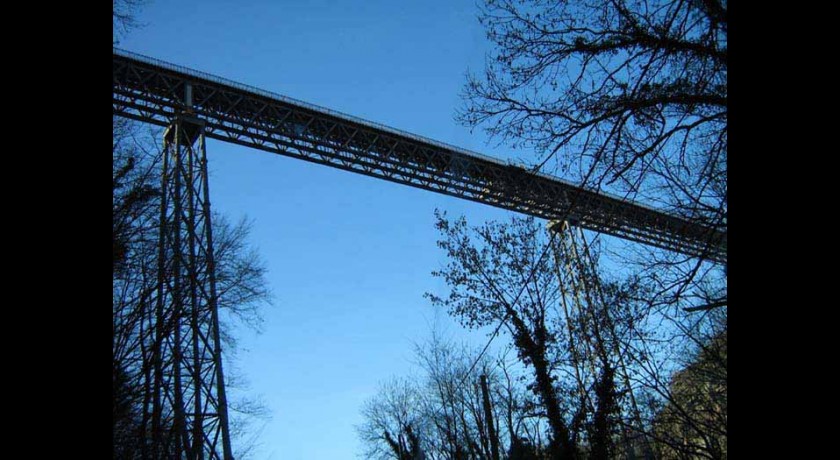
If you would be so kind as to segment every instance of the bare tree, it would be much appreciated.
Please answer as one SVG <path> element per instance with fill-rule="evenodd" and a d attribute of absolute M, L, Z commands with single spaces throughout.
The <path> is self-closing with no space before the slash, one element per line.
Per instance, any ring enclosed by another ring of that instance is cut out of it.
<path fill-rule="evenodd" d="M 418 374 L 410 378 L 394 379 L 380 386 L 376 394 L 365 403 L 362 412 L 365 422 L 357 428 L 365 449 L 364 458 L 447 460 L 498 460 L 507 457 L 510 451 L 535 451 L 544 444 L 547 427 L 530 391 L 526 389 L 524 377 L 526 373 L 505 350 L 497 356 L 491 356 L 444 339 L 434 332 L 430 339 L 416 347 Z"/>
<path fill-rule="evenodd" d="M 497 141 L 534 150 L 535 157 L 521 159 L 538 170 L 555 173 L 588 186 L 628 196 L 723 231 L 727 229 L 727 2 L 723 0 L 597 0 L 593 1 L 487 0 L 479 16 L 494 47 L 483 73 L 470 75 L 464 91 L 464 105 L 457 118 L 471 127 L 482 127 Z M 692 308 L 726 305 L 725 274 L 721 267 L 659 251 L 643 250 L 640 258 L 634 258 L 658 289 L 652 303 Z M 621 258 L 642 249 L 637 246 L 621 253 Z"/>
<path fill-rule="evenodd" d="M 511 434 L 511 442 L 518 450 L 545 449 L 552 458 L 608 458 L 642 456 L 650 458 L 665 445 L 675 444 L 673 431 L 662 430 L 663 426 L 688 428 L 697 442 L 692 452 L 716 458 L 726 438 L 725 410 L 726 380 L 725 357 L 709 344 L 718 342 L 726 311 L 715 309 L 698 314 L 683 312 L 684 317 L 668 316 L 650 306 L 652 287 L 633 273 L 607 277 L 597 265 L 597 254 L 593 256 L 582 231 L 549 235 L 531 219 L 513 218 L 510 223 L 492 223 L 470 228 L 462 218 L 453 222 L 439 215 L 440 243 L 450 262 L 436 274 L 447 282 L 451 291 L 444 297 L 430 296 L 434 303 L 446 308 L 467 327 L 494 327 L 508 332 L 521 362 L 529 368 L 528 387 L 537 398 L 530 413 L 548 424 L 551 436 L 546 445 L 532 436 L 527 443 L 517 443 L 521 430 Z M 716 362 L 714 378 L 701 385 L 696 369 L 695 358 L 700 353 L 706 362 Z M 687 401 L 710 399 L 702 394 L 712 388 L 717 412 Z M 557 433 L 566 437 L 564 446 L 557 439 Z"/>
<path fill-rule="evenodd" d="M 364 458 L 381 459 L 412 460 L 413 454 L 418 454 L 422 448 L 420 438 L 423 438 L 424 427 L 420 407 L 421 392 L 410 379 L 395 379 L 381 385 L 375 397 L 367 401 L 361 410 L 365 422 L 356 429 L 365 447 Z"/>
<path fill-rule="evenodd" d="M 119 43 L 119 40 L 133 29 L 139 26 L 136 16 L 140 9 L 148 0 L 113 0 L 112 23 L 113 28 L 112 32 L 113 42 L 115 45 Z"/>
<path fill-rule="evenodd" d="M 531 389 L 539 398 L 548 423 L 551 428 L 550 449 L 555 458 L 573 458 L 576 454 L 575 436 L 570 425 L 574 408 L 564 401 L 557 385 L 559 364 L 567 355 L 561 339 L 562 328 L 555 310 L 561 294 L 548 245 L 541 239 L 545 232 L 531 219 L 515 219 L 509 224 L 491 223 L 471 230 L 463 219 L 451 222 L 439 213 L 437 225 L 442 234 L 439 244 L 451 260 L 443 270 L 433 273 L 444 279 L 451 289 L 447 297 L 430 296 L 433 303 L 446 308 L 467 327 L 480 327 L 495 325 L 499 328 L 504 327 L 511 336 L 519 357 L 533 372 Z"/>
<path fill-rule="evenodd" d="M 498 142 L 535 151 L 533 157 L 520 159 L 535 169 L 555 173 L 592 188 L 617 193 L 663 209 L 725 232 L 727 227 L 727 2 L 723 0 L 609 0 L 548 2 L 539 0 L 487 0 L 479 16 L 494 47 L 483 73 L 469 75 L 459 120 L 471 127 L 482 127 Z M 726 318 L 727 290 L 725 266 L 634 245 L 624 245 L 617 254 L 614 245 L 606 244 L 601 251 L 636 279 L 634 321 L 614 321 L 623 330 L 616 341 L 630 369 L 625 377 L 639 393 L 639 419 L 644 419 L 648 438 L 661 444 L 670 442 L 650 427 L 667 412 L 674 424 L 691 429 L 696 438 L 708 436 L 695 451 L 716 458 L 721 437 L 725 445 L 725 416 L 716 416 L 713 428 L 695 411 L 681 403 L 695 390 L 694 365 L 687 357 L 703 354 Z M 725 399 L 725 370 L 715 386 Z"/>
<path fill-rule="evenodd" d="M 567 167 L 575 165 L 581 179 L 589 177 L 594 186 L 608 185 L 670 205 L 688 216 L 718 226 L 724 217 L 726 196 L 727 50 L 726 0 L 695 1 L 665 0 L 644 1 L 610 0 L 545 2 L 538 0 L 488 0 L 480 18 L 495 46 L 483 77 L 471 76 L 465 91 L 466 105 L 460 118 L 470 126 L 482 125 L 493 135 L 512 143 L 536 148 L 540 168 L 554 159 Z"/>
<path fill-rule="evenodd" d="M 443 339 L 433 331 L 431 339 L 423 345 L 417 347 L 415 352 L 425 377 L 422 385 L 423 393 L 423 413 L 426 421 L 428 441 L 437 456 L 456 459 L 492 459 L 499 453 L 498 446 L 505 444 L 506 432 L 501 433 L 496 429 L 501 401 L 493 390 L 499 388 L 498 373 L 495 365 L 487 356 L 480 356 L 478 352 Z"/>

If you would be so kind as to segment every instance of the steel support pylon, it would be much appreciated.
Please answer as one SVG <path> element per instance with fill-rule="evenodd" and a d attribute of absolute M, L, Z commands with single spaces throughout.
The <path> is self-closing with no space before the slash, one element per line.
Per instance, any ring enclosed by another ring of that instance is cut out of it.
<path fill-rule="evenodd" d="M 626 399 L 620 402 L 631 416 L 629 423 L 622 423 L 622 433 L 626 458 L 636 458 L 635 448 L 641 447 L 641 459 L 653 458 L 647 433 L 644 429 L 630 374 L 627 368 L 625 354 L 626 346 L 618 335 L 601 283 L 596 266 L 582 229 L 571 225 L 566 221 L 549 221 L 548 226 L 554 256 L 555 270 L 561 295 L 560 302 L 566 321 L 570 352 L 581 400 L 590 410 L 594 410 L 594 403 L 585 389 L 593 388 L 601 372 L 608 366 L 614 373 L 616 391 Z"/>
<path fill-rule="evenodd" d="M 164 134 L 164 154 L 161 193 L 161 224 L 159 238 L 158 289 L 154 315 L 155 325 L 152 351 L 153 375 L 144 426 L 150 445 L 144 446 L 144 458 L 211 459 L 232 460 L 219 331 L 219 323 L 204 131 L 204 121 L 187 115 L 177 115 Z"/>

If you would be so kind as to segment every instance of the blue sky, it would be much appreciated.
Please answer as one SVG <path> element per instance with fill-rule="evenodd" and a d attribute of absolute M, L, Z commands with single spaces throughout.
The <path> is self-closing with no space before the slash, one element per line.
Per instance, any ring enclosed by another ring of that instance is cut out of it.
<path fill-rule="evenodd" d="M 355 459 L 360 451 L 355 431 L 363 401 L 373 395 L 379 382 L 412 372 L 413 345 L 427 339 L 434 324 L 452 336 L 483 346 L 485 333 L 467 333 L 423 299 L 423 292 L 446 293 L 445 285 L 429 274 L 446 262 L 436 244 L 433 209 L 439 208 L 454 216 L 463 215 L 475 223 L 488 219 L 507 219 L 509 212 L 322 166 L 209 140 L 212 208 L 235 220 L 245 215 L 254 222 L 250 240 L 266 262 L 275 305 L 264 310 L 263 334 L 238 330 L 240 348 L 235 362 L 225 363 L 249 382 L 250 393 L 263 399 L 271 417 L 261 433 L 255 459 Z M 453 120 L 466 70 L 480 71 L 489 45 L 477 20 L 474 0 L 425 1 L 421 2 L 311 0 L 303 1 L 170 2 L 152 0 L 139 11 L 138 19 L 143 25 L 120 40 L 121 48 L 206 72 L 504 159 L 512 156 L 504 149 L 488 146 L 482 132 L 471 133 Z"/>

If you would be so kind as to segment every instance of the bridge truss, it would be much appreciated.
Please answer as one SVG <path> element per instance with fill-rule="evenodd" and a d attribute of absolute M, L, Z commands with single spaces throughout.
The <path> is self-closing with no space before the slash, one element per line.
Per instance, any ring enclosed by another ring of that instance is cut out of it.
<path fill-rule="evenodd" d="M 692 256 L 723 262 L 726 256 L 726 232 L 703 225 L 626 200 L 579 187 L 556 177 L 538 173 L 466 150 L 196 71 L 115 49 L 113 57 L 113 109 L 115 114 L 166 127 L 177 114 L 188 111 L 204 120 L 207 137 L 371 176 L 486 204 L 549 220 L 564 220 L 576 226 Z M 186 104 L 189 91 L 191 105 Z"/>

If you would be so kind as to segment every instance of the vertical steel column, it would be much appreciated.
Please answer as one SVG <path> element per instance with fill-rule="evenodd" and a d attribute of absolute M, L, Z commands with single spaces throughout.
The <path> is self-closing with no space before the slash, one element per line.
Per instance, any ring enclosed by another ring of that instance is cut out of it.
<path fill-rule="evenodd" d="M 151 448 L 146 450 L 151 458 L 208 459 L 232 460 L 219 332 L 215 270 L 203 121 L 185 114 L 176 117 L 165 133 L 159 246 L 158 293 L 155 314 L 155 337 L 151 354 L 154 362 L 151 418 Z"/>
<path fill-rule="evenodd" d="M 629 446 L 629 430 L 636 431 L 642 438 L 642 446 L 645 452 L 645 458 L 649 458 L 649 441 L 641 419 L 641 415 L 626 366 L 620 341 L 609 313 L 610 306 L 606 304 L 606 300 L 592 256 L 581 228 L 571 226 L 567 221 L 549 221 L 548 231 L 559 236 L 558 242 L 553 248 L 555 260 L 555 269 L 561 291 L 561 298 L 567 323 L 576 377 L 578 384 L 588 386 L 585 375 L 581 376 L 579 369 L 581 359 L 574 345 L 575 334 L 571 323 L 573 316 L 566 303 L 578 308 L 576 317 L 580 320 L 579 327 L 580 342 L 583 346 L 585 358 L 588 362 L 592 379 L 598 379 L 598 373 L 595 368 L 596 356 L 601 362 L 602 367 L 608 365 L 614 366 L 616 373 L 622 380 L 623 392 L 629 396 L 633 424 L 622 426 L 625 443 Z M 595 310 L 600 310 L 606 327 L 606 332 L 601 330 Z M 581 389 L 582 401 L 594 408 L 588 395 Z M 576 232 L 584 249 L 579 252 Z M 608 351 L 604 346 L 611 343 Z M 567 303 L 566 297 L 571 297 Z"/>

